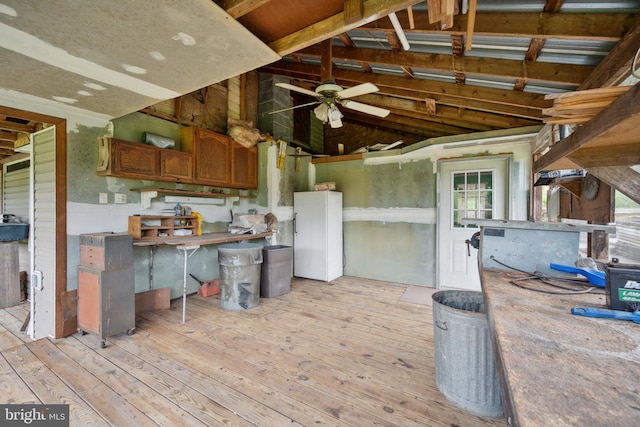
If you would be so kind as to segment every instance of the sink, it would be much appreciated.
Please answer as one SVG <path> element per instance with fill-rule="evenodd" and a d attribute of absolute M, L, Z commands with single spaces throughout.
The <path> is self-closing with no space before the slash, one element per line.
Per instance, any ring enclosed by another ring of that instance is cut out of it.
<path fill-rule="evenodd" d="M 29 230 L 29 224 L 19 223 L 0 223 L 0 242 L 17 241 L 27 239 Z"/>

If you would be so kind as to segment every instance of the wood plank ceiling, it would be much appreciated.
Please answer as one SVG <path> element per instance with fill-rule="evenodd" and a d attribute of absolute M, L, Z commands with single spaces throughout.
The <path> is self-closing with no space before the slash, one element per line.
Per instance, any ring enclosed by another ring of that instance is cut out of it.
<path fill-rule="evenodd" d="M 312 0 L 287 1 L 227 0 L 224 5 L 230 14 L 283 57 L 281 61 L 262 67 L 260 71 L 290 78 L 294 84 L 311 89 L 322 83 L 321 74 L 322 39 L 332 38 L 333 76 L 338 84 L 344 87 L 371 81 L 381 89 L 379 93 L 357 97 L 359 101 L 392 110 L 385 120 L 345 110 L 346 120 L 416 135 L 423 138 L 542 124 L 545 118 L 543 110 L 552 106 L 552 100 L 546 100 L 544 95 L 617 84 L 630 73 L 608 75 L 629 63 L 629 58 L 620 59 L 596 72 L 597 66 L 625 35 L 636 26 L 640 17 L 639 2 L 590 2 L 587 8 L 574 1 L 479 1 L 474 20 L 470 10 L 460 10 L 461 2 L 400 0 L 327 0 L 320 2 Z M 403 49 L 387 14 L 395 11 L 409 43 L 409 50 Z M 435 20 L 434 11 L 440 4 L 455 3 L 456 14 L 448 19 Z"/>

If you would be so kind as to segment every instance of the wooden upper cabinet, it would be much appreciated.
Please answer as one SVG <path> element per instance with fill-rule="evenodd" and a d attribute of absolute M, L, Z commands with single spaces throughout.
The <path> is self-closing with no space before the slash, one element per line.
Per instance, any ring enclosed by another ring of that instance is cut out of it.
<path fill-rule="evenodd" d="M 191 154 L 179 151 L 171 150 L 162 150 L 160 153 L 160 173 L 163 178 L 173 178 L 177 181 L 182 182 L 189 182 L 193 181 L 193 157 Z"/>
<path fill-rule="evenodd" d="M 150 175 L 154 176 L 159 174 L 159 157 L 157 149 L 155 147 L 133 142 L 115 139 L 111 139 L 109 146 L 105 148 L 109 150 L 108 169 L 108 174 L 126 177 L 137 178 L 145 178 Z"/>
<path fill-rule="evenodd" d="M 228 186 L 231 181 L 231 148 L 233 140 L 225 135 L 220 134 L 206 129 L 195 127 L 188 127 L 181 130 L 181 149 L 186 152 L 190 153 L 194 156 L 195 170 L 194 180 L 198 183 L 215 186 Z"/>
<path fill-rule="evenodd" d="M 255 189 L 258 185 L 257 178 L 258 156 L 257 146 L 246 148 L 228 136 L 198 127 L 181 128 L 181 151 L 156 147 L 151 145 L 105 137 L 98 138 L 98 174 L 127 178 L 174 182 L 243 189 Z"/>
<path fill-rule="evenodd" d="M 126 178 L 161 181 L 182 182 L 193 182 L 193 159 L 191 154 L 175 150 L 159 148 L 151 145 L 101 136 L 98 140 L 98 174 Z"/>
<path fill-rule="evenodd" d="M 247 148 L 234 141 L 233 144 L 232 159 L 232 186 L 236 188 L 249 189 L 254 189 L 258 187 L 257 172 L 257 165 L 258 159 L 257 150 L 257 146 Z"/>

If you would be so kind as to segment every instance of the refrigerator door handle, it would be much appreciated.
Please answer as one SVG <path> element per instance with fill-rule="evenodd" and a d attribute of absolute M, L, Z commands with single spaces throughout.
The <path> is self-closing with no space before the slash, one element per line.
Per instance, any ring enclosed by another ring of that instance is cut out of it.
<path fill-rule="evenodd" d="M 297 212 L 294 212 L 293 216 L 293 220 L 294 234 L 297 234 L 296 220 L 297 216 Z"/>

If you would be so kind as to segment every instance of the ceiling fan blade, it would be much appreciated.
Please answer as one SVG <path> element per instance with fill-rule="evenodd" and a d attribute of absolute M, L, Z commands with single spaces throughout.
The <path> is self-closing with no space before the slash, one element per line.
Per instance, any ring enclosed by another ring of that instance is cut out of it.
<path fill-rule="evenodd" d="M 389 115 L 390 111 L 385 109 L 366 104 L 361 103 L 354 101 L 348 100 L 344 100 L 339 103 L 347 108 L 364 113 L 376 116 L 383 118 Z"/>
<path fill-rule="evenodd" d="M 295 91 L 304 94 L 315 97 L 318 97 L 318 94 L 316 92 L 300 87 L 291 84 L 285 83 L 276 83 L 275 85 L 279 87 Z"/>
<path fill-rule="evenodd" d="M 312 102 L 295 106 L 282 109 L 269 112 L 268 114 L 273 114 L 290 110 L 296 109 L 302 107 L 314 105 L 320 102 L 321 101 L 315 101 L 313 102 Z"/>
<path fill-rule="evenodd" d="M 345 89 L 341 91 L 337 92 L 336 97 L 343 99 L 349 98 L 366 94 L 376 92 L 380 89 L 372 83 L 362 83 L 364 84 L 357 85 L 353 87 Z"/>

